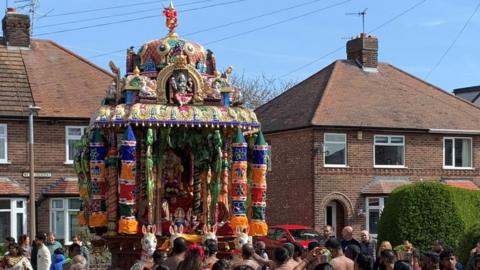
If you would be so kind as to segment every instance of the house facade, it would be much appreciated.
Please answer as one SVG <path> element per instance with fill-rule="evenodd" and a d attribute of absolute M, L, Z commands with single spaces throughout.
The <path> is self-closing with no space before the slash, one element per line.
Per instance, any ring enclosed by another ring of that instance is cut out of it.
<path fill-rule="evenodd" d="M 329 223 L 339 237 L 343 226 L 352 225 L 357 235 L 364 228 L 375 236 L 378 230 L 378 222 L 389 193 L 397 187 L 420 181 L 440 181 L 449 185 L 477 190 L 480 183 L 480 110 L 470 103 L 440 89 L 389 64 L 378 62 L 378 40 L 374 37 L 363 34 L 347 43 L 347 59 L 336 61 L 256 110 L 267 139 L 272 149 L 272 170 L 268 178 L 268 199 L 267 218 L 271 224 L 293 223 L 311 225 L 318 229 Z"/>
<path fill-rule="evenodd" d="M 2 22 L 3 36 L 0 42 L 0 239 L 10 235 L 16 239 L 29 231 L 29 180 L 30 162 L 29 151 L 29 127 L 28 120 L 30 104 L 42 108 L 34 114 L 34 141 L 36 212 L 36 230 L 45 232 L 52 231 L 56 233 L 58 239 L 69 241 L 77 228 L 76 215 L 80 207 L 77 181 L 73 168 L 74 144 L 79 140 L 89 123 L 90 117 L 100 104 L 98 103 L 113 78 L 109 73 L 50 40 L 35 40 L 30 38 L 29 33 L 30 21 L 27 15 L 18 14 L 10 8 Z"/>

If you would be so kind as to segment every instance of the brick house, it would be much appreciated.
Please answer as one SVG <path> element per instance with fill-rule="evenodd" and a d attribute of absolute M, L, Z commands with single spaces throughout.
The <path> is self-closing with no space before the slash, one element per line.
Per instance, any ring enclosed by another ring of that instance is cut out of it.
<path fill-rule="evenodd" d="M 54 231 L 59 239 L 70 239 L 76 228 L 76 216 L 79 206 L 76 178 L 73 168 L 73 145 L 80 137 L 88 125 L 91 114 L 96 110 L 103 95 L 112 78 L 109 73 L 52 41 L 30 39 L 29 33 L 30 21 L 27 15 L 16 14 L 14 10 L 9 10 L 2 22 L 3 36 L 0 41 L 0 240 L 10 235 L 18 239 L 18 236 L 28 231 L 29 169 L 28 125 L 29 105 L 41 107 L 34 119 L 36 200 L 37 210 L 36 225 L 37 231 Z"/>
<path fill-rule="evenodd" d="M 396 187 L 418 181 L 440 181 L 450 185 L 473 189 L 477 189 L 480 182 L 480 109 L 468 102 L 442 90 L 390 64 L 377 62 L 378 54 L 378 38 L 362 35 L 347 42 L 347 59 L 334 62 L 256 110 L 264 132 L 272 148 L 272 170 L 268 178 L 268 199 L 267 217 L 270 224 L 296 223 L 314 226 L 318 229 L 325 224 L 332 225 L 339 236 L 343 226 L 352 225 L 357 235 L 361 229 L 368 229 L 373 236 L 377 233 L 377 224 L 388 194 Z"/>

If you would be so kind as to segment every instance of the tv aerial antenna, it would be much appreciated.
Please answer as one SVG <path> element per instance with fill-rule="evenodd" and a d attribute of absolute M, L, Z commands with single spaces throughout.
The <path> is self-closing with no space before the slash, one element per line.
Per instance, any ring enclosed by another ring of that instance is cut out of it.
<path fill-rule="evenodd" d="M 367 9 L 369 8 L 365 8 L 364 10 L 360 12 L 347 13 L 344 15 L 354 15 L 361 16 L 362 18 L 362 33 L 365 33 L 365 17 L 367 13 Z"/>

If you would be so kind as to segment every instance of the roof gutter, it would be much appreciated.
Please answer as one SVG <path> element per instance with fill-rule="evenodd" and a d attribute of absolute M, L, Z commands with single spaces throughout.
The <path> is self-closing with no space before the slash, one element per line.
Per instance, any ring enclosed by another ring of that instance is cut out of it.
<path fill-rule="evenodd" d="M 471 130 L 453 129 L 429 129 L 429 133 L 433 133 L 452 134 L 468 134 L 475 135 L 480 134 L 480 130 Z"/>

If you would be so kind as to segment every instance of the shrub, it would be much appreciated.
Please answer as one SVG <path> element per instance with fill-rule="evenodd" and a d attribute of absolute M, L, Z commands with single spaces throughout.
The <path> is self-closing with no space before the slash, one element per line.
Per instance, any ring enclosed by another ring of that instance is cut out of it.
<path fill-rule="evenodd" d="M 412 242 L 414 246 L 422 250 L 426 250 L 430 248 L 433 241 L 437 239 L 442 239 L 450 246 L 456 248 L 465 229 L 472 225 L 480 219 L 480 211 L 478 211 L 480 204 L 480 192 L 460 189 L 447 186 L 438 182 L 422 182 L 400 187 L 394 190 L 388 198 L 379 223 L 379 241 L 388 240 L 395 246 L 400 244 L 406 240 Z"/>
<path fill-rule="evenodd" d="M 466 264 L 469 258 L 471 249 L 475 247 L 478 240 L 479 242 L 480 238 L 480 223 L 473 224 L 475 225 L 469 227 L 463 234 L 460 240 L 460 242 L 457 251 L 457 255 L 462 263 Z"/>

